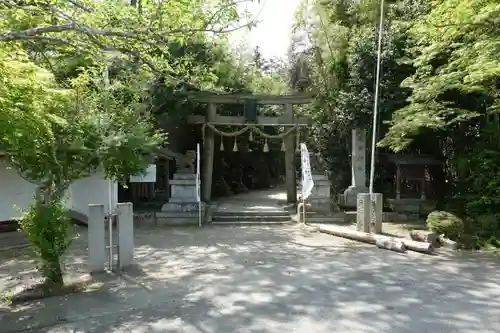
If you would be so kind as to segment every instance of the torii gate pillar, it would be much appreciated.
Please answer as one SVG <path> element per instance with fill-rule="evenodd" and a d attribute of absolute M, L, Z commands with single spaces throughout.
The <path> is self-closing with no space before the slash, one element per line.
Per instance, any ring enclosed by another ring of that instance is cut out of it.
<path fill-rule="evenodd" d="M 295 138 L 296 134 L 292 132 L 291 134 L 287 136 L 284 140 L 285 146 L 285 163 L 286 173 L 285 171 L 286 179 L 287 203 L 297 203 L 297 189 L 296 178 L 295 155 Z M 284 117 L 289 124 L 294 123 L 293 104 L 285 104 Z"/>
<path fill-rule="evenodd" d="M 201 189 L 202 193 L 202 201 L 209 203 L 211 200 L 212 183 L 214 160 L 215 136 L 214 132 L 210 130 L 205 132 L 203 152 L 203 160 L 204 162 L 202 166 L 202 185 Z M 207 121 L 211 122 L 215 121 L 217 111 L 215 103 L 209 103 L 208 108 L 207 117 Z"/>

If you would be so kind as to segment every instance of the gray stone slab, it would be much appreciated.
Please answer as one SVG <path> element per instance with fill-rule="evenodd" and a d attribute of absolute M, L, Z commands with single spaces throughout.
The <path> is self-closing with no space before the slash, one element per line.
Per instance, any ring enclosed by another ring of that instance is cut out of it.
<path fill-rule="evenodd" d="M 132 203 L 118 203 L 117 206 L 118 215 L 117 219 L 118 239 L 118 259 L 119 265 L 121 269 L 130 266 L 134 263 L 134 251 L 135 247 L 134 242 L 134 228 L 133 207 Z"/>
<path fill-rule="evenodd" d="M 369 193 L 361 193 L 357 195 L 357 206 L 356 223 L 356 227 L 357 231 L 364 232 L 370 232 L 370 218 L 371 202 Z"/>
<path fill-rule="evenodd" d="M 104 205 L 100 204 L 92 204 L 89 205 L 88 234 L 88 268 L 90 273 L 96 273 L 104 271 L 107 258 L 105 246 L 105 222 Z"/>
<path fill-rule="evenodd" d="M 372 193 L 370 200 L 371 201 L 370 208 L 370 219 L 371 231 L 378 234 L 382 233 L 383 213 L 383 195 L 380 193 Z"/>

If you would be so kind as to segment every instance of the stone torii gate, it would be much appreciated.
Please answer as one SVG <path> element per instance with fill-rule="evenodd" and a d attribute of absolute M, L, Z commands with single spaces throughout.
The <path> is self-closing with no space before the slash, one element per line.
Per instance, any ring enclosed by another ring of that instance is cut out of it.
<path fill-rule="evenodd" d="M 251 124 L 258 126 L 272 126 L 277 127 L 306 126 L 310 125 L 310 118 L 306 117 L 295 117 L 293 110 L 293 105 L 307 104 L 312 101 L 312 96 L 304 94 L 287 95 L 279 96 L 267 96 L 247 94 L 225 94 L 200 93 L 191 95 L 191 100 L 208 104 L 208 110 L 206 116 L 198 115 L 192 115 L 188 117 L 188 124 L 205 124 L 231 126 L 243 126 Z M 282 115 L 278 117 L 269 117 L 246 113 L 242 116 L 225 116 L 217 114 L 217 105 L 222 104 L 244 104 L 250 100 L 257 105 L 283 105 L 284 111 Z M 211 197 L 215 141 L 215 133 L 211 129 L 205 132 L 203 152 L 204 162 L 202 166 L 202 200 L 210 203 Z M 293 133 L 284 138 L 285 153 L 287 203 L 295 203 L 297 200 L 295 157 L 296 143 L 295 144 L 296 135 Z"/>

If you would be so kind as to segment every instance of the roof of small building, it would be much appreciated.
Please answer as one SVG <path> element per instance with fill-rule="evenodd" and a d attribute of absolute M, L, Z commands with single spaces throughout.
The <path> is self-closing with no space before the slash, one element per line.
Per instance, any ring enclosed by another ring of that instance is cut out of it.
<path fill-rule="evenodd" d="M 168 148 L 164 147 L 161 147 L 157 153 L 158 156 L 163 157 L 169 159 L 176 159 L 182 156 L 182 154 L 174 152 Z"/>

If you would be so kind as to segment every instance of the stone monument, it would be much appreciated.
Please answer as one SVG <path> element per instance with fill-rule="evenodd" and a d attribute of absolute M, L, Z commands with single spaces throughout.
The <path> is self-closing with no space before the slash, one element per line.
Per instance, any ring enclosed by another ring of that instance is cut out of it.
<path fill-rule="evenodd" d="M 383 199 L 382 194 L 378 193 L 368 194 L 369 191 L 366 185 L 366 130 L 359 128 L 352 129 L 351 165 L 352 181 L 351 185 L 345 190 L 340 202 L 348 207 L 356 207 L 357 212 L 356 217 L 357 231 L 381 233 L 382 229 L 383 205 Z"/>
<path fill-rule="evenodd" d="M 310 156 L 311 171 L 314 184 L 311 195 L 306 201 L 308 202 L 311 209 L 318 213 L 323 213 L 327 214 L 332 212 L 331 187 L 330 181 L 327 173 L 325 164 L 319 154 L 311 153 Z"/>
<path fill-rule="evenodd" d="M 194 171 L 194 165 L 196 157 L 196 152 L 192 150 L 188 150 L 185 155 L 180 156 L 176 161 L 177 170 L 170 182 L 171 194 L 169 201 L 162 206 L 161 212 L 157 214 L 157 220 L 159 224 L 177 225 L 182 224 L 198 224 L 199 220 L 199 204 L 197 200 L 196 175 Z M 204 218 L 204 206 L 201 202 L 202 216 Z"/>
<path fill-rule="evenodd" d="M 345 218 L 344 213 L 340 212 L 336 204 L 332 202 L 331 191 L 331 183 L 328 175 L 326 166 L 319 154 L 312 154 L 311 152 L 310 157 L 311 171 L 314 184 L 311 195 L 306 200 L 306 222 L 319 222 L 323 223 L 334 222 L 344 222 Z"/>
<path fill-rule="evenodd" d="M 356 128 L 352 130 L 351 167 L 352 183 L 344 192 L 342 203 L 347 206 L 352 207 L 357 207 L 357 195 L 360 193 L 367 193 L 368 189 L 366 185 L 366 132 L 364 129 Z"/>

